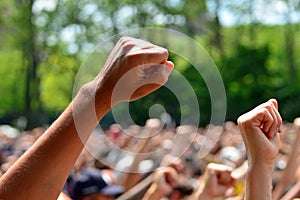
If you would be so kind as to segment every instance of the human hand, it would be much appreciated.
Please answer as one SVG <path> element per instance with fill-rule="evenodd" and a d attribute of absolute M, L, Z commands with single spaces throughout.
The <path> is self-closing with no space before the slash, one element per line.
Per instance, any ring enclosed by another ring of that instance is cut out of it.
<path fill-rule="evenodd" d="M 173 190 L 173 189 L 176 185 L 176 180 L 178 175 L 175 169 L 174 169 L 170 167 L 164 167 L 166 168 L 159 169 L 154 172 L 154 176 L 153 181 L 150 187 L 144 197 L 143 200 L 154 200 L 159 199 L 170 194 Z"/>
<path fill-rule="evenodd" d="M 170 167 L 165 167 L 167 168 L 160 169 L 155 172 L 154 176 L 154 180 L 152 185 L 154 185 L 157 190 L 156 190 L 162 197 L 171 193 L 173 188 L 176 186 L 176 180 L 177 174 L 176 170 Z"/>
<path fill-rule="evenodd" d="M 213 199 L 218 197 L 222 197 L 223 198 L 227 195 L 226 192 L 230 187 L 232 187 L 235 182 L 236 179 L 231 176 L 232 171 L 233 169 L 232 168 L 225 165 L 210 163 L 206 168 L 204 176 L 200 178 L 201 185 L 202 185 L 195 194 L 195 200 L 202 199 Z"/>
<path fill-rule="evenodd" d="M 282 123 L 282 119 L 278 111 L 278 105 L 276 99 L 272 99 L 267 102 L 263 103 L 247 113 L 246 113 L 238 118 L 238 125 L 241 131 L 246 147 L 250 166 L 255 162 L 261 162 L 269 164 L 272 166 L 275 159 L 279 151 L 280 139 L 278 132 L 280 132 L 280 128 Z"/>
<path fill-rule="evenodd" d="M 105 103 L 110 105 L 110 107 L 122 101 L 132 101 L 147 95 L 165 84 L 174 66 L 172 62 L 168 61 L 168 51 L 165 49 L 142 40 L 128 37 L 122 37 L 118 42 L 111 52 L 103 68 L 99 74 L 89 85 L 95 93 L 96 102 L 100 97 L 103 106 L 103 99 L 107 99 L 110 101 Z"/>
<path fill-rule="evenodd" d="M 279 151 L 280 139 L 279 133 L 282 122 L 281 116 L 278 111 L 278 105 L 276 99 L 271 99 L 255 108 L 247 113 L 239 117 L 238 124 L 241 131 L 246 148 L 249 162 L 249 166 L 248 175 L 246 179 L 246 199 L 272 199 L 272 174 L 274 167 L 274 161 Z"/>

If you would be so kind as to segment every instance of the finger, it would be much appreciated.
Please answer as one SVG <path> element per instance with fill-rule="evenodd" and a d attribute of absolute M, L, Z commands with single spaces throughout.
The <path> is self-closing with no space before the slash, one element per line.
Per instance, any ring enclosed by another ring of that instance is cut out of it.
<path fill-rule="evenodd" d="M 281 132 L 282 120 L 282 118 L 278 110 L 278 106 L 275 110 L 274 108 L 274 112 L 276 116 L 277 122 L 277 132 Z"/>
<path fill-rule="evenodd" d="M 282 118 L 279 112 L 278 111 L 277 109 L 276 112 L 275 112 L 278 117 L 279 122 L 278 123 L 278 130 L 279 128 L 278 132 L 281 132 L 282 124 Z"/>
<path fill-rule="evenodd" d="M 282 120 L 278 111 L 278 105 L 276 100 L 274 99 L 270 99 L 270 100 L 262 104 L 261 104 L 254 109 L 253 108 L 254 113 L 255 111 L 259 111 L 261 113 L 259 114 L 262 118 L 261 120 L 260 118 L 262 125 L 262 129 L 268 138 L 272 138 L 278 131 L 282 123 Z M 272 116 L 273 117 L 269 117 L 269 114 Z M 268 112 L 270 113 L 268 114 L 264 112 Z"/>
<path fill-rule="evenodd" d="M 155 45 L 149 42 L 139 39 L 128 37 L 122 37 L 118 42 L 115 49 L 113 50 L 114 54 L 111 55 L 115 55 L 116 54 L 115 50 L 120 52 L 116 55 L 121 55 L 122 62 L 126 64 L 129 69 L 126 70 L 130 70 L 133 67 L 139 66 L 141 65 L 153 63 L 158 64 L 164 63 L 167 61 L 168 55 L 168 51 L 164 48 Z"/>
<path fill-rule="evenodd" d="M 265 102 L 255 107 L 253 110 L 259 110 L 263 108 L 265 108 L 271 105 L 269 104 L 272 102 L 268 101 L 266 102 Z"/>
<path fill-rule="evenodd" d="M 278 123 L 278 132 L 281 132 L 282 120 L 282 118 L 278 110 L 278 104 L 276 100 L 277 99 L 273 99 L 269 100 L 271 101 L 274 106 L 275 106 L 276 110 L 275 112 L 277 117 Z"/>
<path fill-rule="evenodd" d="M 171 61 L 167 61 L 164 63 L 163 64 L 171 69 L 174 69 L 174 63 Z"/>
<path fill-rule="evenodd" d="M 152 75 L 154 73 L 158 71 L 160 67 L 165 67 L 165 66 L 167 67 L 166 70 L 168 71 L 173 69 L 174 68 L 174 64 L 171 61 L 167 61 L 167 62 L 160 64 L 164 66 L 153 65 L 151 65 L 151 64 L 140 67 L 144 73 L 145 76 L 148 77 Z"/>
<path fill-rule="evenodd" d="M 168 80 L 169 75 L 171 74 L 172 70 L 169 66 L 172 66 L 171 62 L 169 62 L 165 64 L 167 65 L 155 65 L 149 66 L 153 69 L 148 69 L 149 74 L 145 76 L 140 80 L 139 84 L 133 94 L 131 98 L 131 100 L 136 100 L 134 99 L 140 98 L 156 90 L 166 83 Z"/>
<path fill-rule="evenodd" d="M 268 101 L 261 104 L 255 107 L 253 110 L 258 110 L 262 108 L 266 108 L 264 107 L 271 105 L 269 104 L 273 104 L 277 110 L 278 108 L 278 104 L 276 100 L 277 99 L 272 99 L 268 100 Z"/>
<path fill-rule="evenodd" d="M 153 73 L 149 74 L 147 79 L 142 80 L 142 83 L 146 84 L 149 83 L 149 84 L 152 83 L 156 84 L 163 85 L 168 81 L 168 78 L 172 71 L 172 68 L 168 66 L 172 65 L 170 64 L 160 64 L 162 65 L 157 65 L 151 66 L 154 70 L 153 69 Z"/>
<path fill-rule="evenodd" d="M 271 136 L 270 129 L 273 123 L 273 118 L 269 110 L 265 107 L 263 108 L 261 108 L 258 114 L 258 117 L 262 127 L 263 132 L 265 133 L 267 137 L 270 137 Z"/>
<path fill-rule="evenodd" d="M 271 107 L 270 111 L 273 117 L 274 121 L 274 122 L 271 128 L 270 132 L 273 133 L 272 137 L 274 137 L 279 131 L 282 124 L 282 119 L 278 111 L 278 105 L 276 100 L 274 99 L 270 99 L 272 100 L 269 100 Z"/>
<path fill-rule="evenodd" d="M 168 52 L 166 49 L 159 47 L 153 47 L 145 49 L 142 49 L 139 47 L 129 50 L 131 51 L 125 56 L 126 62 L 126 63 L 130 63 L 129 69 L 130 68 L 147 64 L 162 64 L 167 62 L 168 56 Z"/>
<path fill-rule="evenodd" d="M 206 184 L 215 186 L 219 184 L 218 177 L 218 175 L 215 170 L 209 170 L 206 177 Z"/>
<path fill-rule="evenodd" d="M 277 110 L 278 110 L 278 104 L 276 99 L 270 99 L 269 101 L 274 105 Z"/>
<path fill-rule="evenodd" d="M 165 179 L 166 183 L 172 187 L 172 188 L 176 187 L 176 183 L 175 179 L 171 173 L 170 172 L 166 172 L 165 175 Z"/>
<path fill-rule="evenodd" d="M 224 185 L 231 185 L 235 179 L 231 176 L 231 174 L 233 170 L 231 167 L 224 165 L 220 164 L 210 163 L 207 167 L 207 171 L 208 169 L 211 176 L 214 175 L 216 176 L 217 180 L 218 183 Z"/>
<path fill-rule="evenodd" d="M 155 46 L 157 46 L 147 41 L 141 39 L 129 37 L 127 36 L 125 36 L 121 38 L 120 39 L 118 42 L 122 46 L 127 46 L 125 45 L 130 44 L 135 46 L 139 46 L 143 48 L 147 48 Z"/>
<path fill-rule="evenodd" d="M 177 183 L 177 173 L 175 169 L 168 167 L 164 173 L 166 183 L 168 183 L 172 188 L 176 187 Z"/>
<path fill-rule="evenodd" d="M 209 163 L 207 167 L 208 170 L 221 171 L 230 171 L 230 173 L 233 169 L 230 167 L 226 165 L 213 163 Z"/>
<path fill-rule="evenodd" d="M 232 180 L 233 180 L 231 176 L 231 171 L 216 171 L 217 176 L 218 180 L 218 183 L 222 185 L 226 185 L 227 186 L 232 184 Z"/>
<path fill-rule="evenodd" d="M 273 121 L 273 122 L 270 128 L 269 133 L 270 135 L 267 137 L 272 138 L 273 138 L 278 131 L 279 127 L 278 128 L 279 120 L 277 113 L 276 115 L 277 110 L 275 106 L 273 105 L 275 104 L 270 103 L 270 106 L 272 107 L 268 108 L 268 109 L 271 115 L 272 115 Z"/>

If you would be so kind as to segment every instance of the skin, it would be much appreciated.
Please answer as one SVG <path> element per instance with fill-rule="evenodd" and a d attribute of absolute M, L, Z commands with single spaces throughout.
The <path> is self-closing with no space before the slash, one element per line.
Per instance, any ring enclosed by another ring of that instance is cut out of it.
<path fill-rule="evenodd" d="M 225 192 L 235 183 L 235 179 L 231 176 L 232 168 L 224 165 L 216 164 L 212 163 L 207 166 L 206 171 L 204 177 L 199 180 L 203 187 L 199 188 L 195 193 L 193 199 L 197 199 L 207 200 L 216 198 L 221 197 L 225 197 Z M 166 167 L 155 171 L 154 178 L 153 182 L 150 187 L 147 191 L 142 200 L 157 200 L 169 195 L 173 190 L 177 183 L 178 176 L 177 172 L 174 168 L 170 167 Z"/>
<path fill-rule="evenodd" d="M 235 182 L 235 178 L 233 178 L 231 174 L 233 169 L 232 168 L 225 165 L 220 164 L 210 163 L 206 168 L 204 176 L 199 179 L 201 187 L 195 192 L 194 199 L 197 200 L 208 200 L 218 198 L 224 198 L 225 196 L 226 191 L 231 187 L 232 187 Z"/>
<path fill-rule="evenodd" d="M 91 133 L 98 122 L 113 106 L 122 101 L 131 101 L 143 97 L 162 86 L 167 80 L 173 67 L 172 63 L 168 61 L 168 54 L 167 50 L 142 40 L 125 37 L 119 40 L 109 56 L 103 68 L 96 78 L 82 87 L 75 98 L 61 115 L 39 139 L 0 179 L 0 199 L 29 199 L 33 200 L 45 199 L 57 199 L 70 171 Z"/>
<path fill-rule="evenodd" d="M 279 150 L 280 140 L 280 136 L 279 134 L 282 123 L 281 117 L 278 111 L 278 105 L 276 99 L 272 99 L 267 102 L 263 103 L 247 113 L 239 117 L 238 124 L 241 131 L 246 148 L 249 161 L 249 168 L 246 180 L 246 199 L 253 199 L 262 200 L 272 199 L 271 190 L 272 192 L 272 177 L 274 162 Z"/>
<path fill-rule="evenodd" d="M 160 199 L 165 196 L 169 195 L 172 191 L 176 184 L 176 179 L 178 175 L 175 169 L 174 169 L 170 167 L 164 167 L 166 168 L 159 169 L 155 171 L 154 178 L 153 182 L 150 187 L 147 191 L 142 200 L 156 200 Z"/>

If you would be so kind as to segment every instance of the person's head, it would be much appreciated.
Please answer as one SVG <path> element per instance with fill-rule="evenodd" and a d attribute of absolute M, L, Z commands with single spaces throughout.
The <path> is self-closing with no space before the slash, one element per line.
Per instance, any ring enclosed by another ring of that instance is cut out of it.
<path fill-rule="evenodd" d="M 122 186 L 114 185 L 112 185 L 110 181 L 108 176 L 107 176 L 98 169 L 94 169 L 88 168 L 86 169 L 85 169 L 79 174 L 71 180 L 68 187 L 68 191 L 71 197 L 76 200 L 99 200 L 114 199 L 114 197 L 120 195 L 124 190 Z"/>

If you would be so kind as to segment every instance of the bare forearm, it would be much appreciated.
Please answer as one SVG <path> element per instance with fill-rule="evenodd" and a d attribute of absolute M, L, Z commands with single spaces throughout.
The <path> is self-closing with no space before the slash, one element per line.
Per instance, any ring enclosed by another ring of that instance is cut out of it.
<path fill-rule="evenodd" d="M 249 167 L 248 176 L 247 174 L 246 183 L 246 200 L 250 199 L 265 200 L 272 199 L 272 179 L 273 165 L 269 164 L 258 163 Z"/>
<path fill-rule="evenodd" d="M 152 44 L 141 40 L 127 37 L 123 37 L 115 46 L 107 60 L 102 70 L 94 80 L 82 88 L 77 96 L 59 118 L 35 144 L 14 165 L 0 180 L 0 199 L 53 199 L 57 198 L 64 183 L 74 163 L 92 131 L 98 122 L 111 107 L 111 106 L 123 101 L 130 101 L 138 99 L 152 92 L 160 87 L 167 82 L 169 76 L 174 66 L 171 61 L 167 61 L 168 55 L 168 51 Z M 150 64 L 149 68 L 155 68 L 154 72 L 145 78 L 143 70 L 140 66 Z M 158 68 L 157 64 L 164 64 Z M 118 82 L 118 89 L 114 89 Z M 112 94 L 117 94 L 112 98 Z M 146 85 L 148 87 L 140 87 Z"/>
<path fill-rule="evenodd" d="M 62 114 L 36 143 L 31 147 L 29 151 L 24 154 L 15 164 L 0 180 L 0 199 L 55 199 L 59 194 L 68 175 L 90 134 L 98 122 L 97 118 L 101 118 L 108 110 L 99 111 L 98 117 L 92 115 L 94 109 L 88 95 L 85 95 L 86 91 L 81 91 L 78 95 Z"/>

